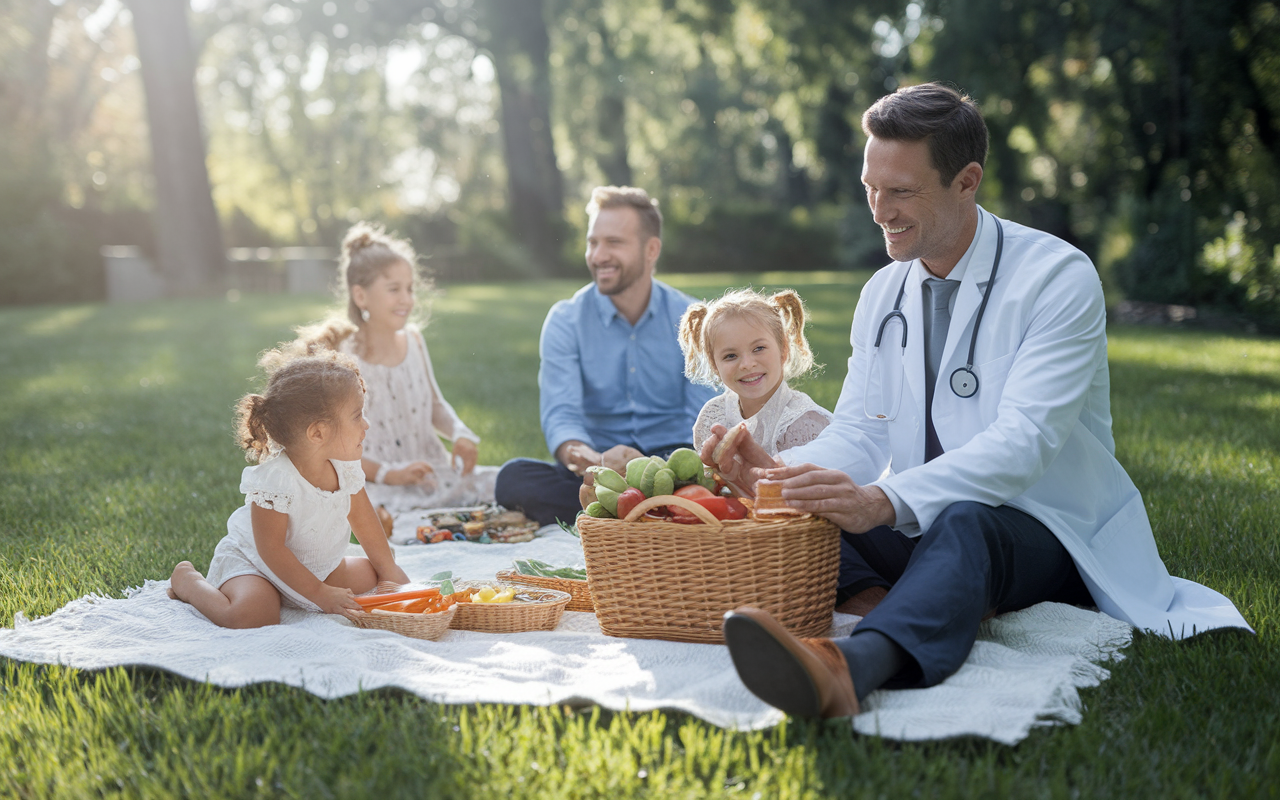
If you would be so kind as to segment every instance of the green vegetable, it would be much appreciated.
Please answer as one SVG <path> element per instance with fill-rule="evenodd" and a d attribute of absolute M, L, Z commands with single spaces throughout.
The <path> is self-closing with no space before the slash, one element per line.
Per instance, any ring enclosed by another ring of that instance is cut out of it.
<path fill-rule="evenodd" d="M 612 515 L 616 517 L 619 492 L 603 485 L 597 485 L 595 489 L 596 500 Z"/>
<path fill-rule="evenodd" d="M 614 470 L 607 467 L 599 466 L 592 466 L 587 469 L 587 473 L 592 474 L 596 485 L 605 487 L 617 493 L 620 493 L 627 490 L 630 486 L 625 478 Z"/>
<path fill-rule="evenodd" d="M 598 518 L 615 518 L 614 514 L 609 512 L 607 508 L 598 501 L 594 501 L 586 507 L 585 512 L 590 516 Z"/>
<path fill-rule="evenodd" d="M 579 580 L 586 580 L 586 573 L 585 568 L 577 567 L 555 567 L 545 562 L 534 559 L 521 559 L 513 562 L 517 573 L 530 576 Z"/>
<path fill-rule="evenodd" d="M 652 496 L 669 495 L 674 491 L 675 478 L 675 474 L 670 468 L 665 468 L 657 471 L 654 479 Z"/>
<path fill-rule="evenodd" d="M 679 448 L 670 454 L 667 464 L 679 481 L 689 481 L 695 479 L 703 466 L 701 458 L 697 452 L 688 448 Z"/>
<path fill-rule="evenodd" d="M 641 488 L 641 482 L 643 474 L 650 462 L 648 457 L 641 456 L 631 460 L 627 465 L 625 479 L 630 487 Z"/>

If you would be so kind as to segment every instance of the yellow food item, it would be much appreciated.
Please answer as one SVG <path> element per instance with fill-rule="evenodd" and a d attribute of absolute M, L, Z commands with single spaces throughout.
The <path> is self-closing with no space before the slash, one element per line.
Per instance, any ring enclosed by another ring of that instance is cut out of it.
<path fill-rule="evenodd" d="M 476 603 L 505 603 L 513 601 L 515 596 L 515 587 L 507 587 L 499 591 L 495 587 L 486 585 L 482 587 L 476 592 L 471 595 L 471 602 Z"/>

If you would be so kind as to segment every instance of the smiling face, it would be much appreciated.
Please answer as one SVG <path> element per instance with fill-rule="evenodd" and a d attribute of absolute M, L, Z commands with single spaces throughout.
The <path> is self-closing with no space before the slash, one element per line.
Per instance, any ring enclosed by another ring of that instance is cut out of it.
<path fill-rule="evenodd" d="M 363 413 L 364 405 L 364 392 L 357 392 L 341 404 L 335 417 L 327 426 L 327 439 L 330 446 L 326 457 L 341 461 L 359 461 L 363 454 L 363 443 L 369 424 Z"/>
<path fill-rule="evenodd" d="M 883 229 L 888 255 L 896 261 L 907 262 L 919 258 L 935 276 L 945 277 L 968 249 L 976 230 L 977 214 L 975 194 L 982 175 L 982 167 L 974 161 L 959 173 L 948 187 L 943 185 L 939 171 L 933 166 L 927 142 L 881 139 L 870 135 L 865 149 L 862 181 L 875 222 Z"/>
<path fill-rule="evenodd" d="M 774 394 L 782 382 L 786 355 L 785 347 L 769 331 L 742 317 L 731 317 L 718 323 L 710 337 L 712 359 L 716 371 L 724 385 L 738 395 L 743 418 L 751 417 L 760 410 Z"/>
<path fill-rule="evenodd" d="M 606 296 L 620 295 L 635 286 L 646 291 L 661 247 L 661 240 L 654 236 L 643 237 L 639 211 L 623 206 L 602 208 L 591 218 L 587 237 L 586 262 L 599 291 Z"/>
<path fill-rule="evenodd" d="M 363 323 L 367 326 L 398 330 L 406 326 L 414 307 L 414 270 L 408 263 L 402 260 L 397 260 L 383 269 L 368 286 L 352 286 L 351 293 L 358 307 L 369 312 L 369 319 Z"/>

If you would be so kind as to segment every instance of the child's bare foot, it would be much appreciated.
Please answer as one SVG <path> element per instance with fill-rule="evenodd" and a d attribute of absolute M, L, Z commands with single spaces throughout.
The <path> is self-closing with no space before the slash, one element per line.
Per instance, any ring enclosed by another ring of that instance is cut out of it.
<path fill-rule="evenodd" d="M 196 583 L 204 581 L 204 576 L 196 570 L 191 562 L 185 560 L 176 565 L 171 577 L 171 585 L 168 591 L 168 596 L 173 599 L 178 599 L 190 603 L 188 599 L 191 595 L 191 589 Z"/>

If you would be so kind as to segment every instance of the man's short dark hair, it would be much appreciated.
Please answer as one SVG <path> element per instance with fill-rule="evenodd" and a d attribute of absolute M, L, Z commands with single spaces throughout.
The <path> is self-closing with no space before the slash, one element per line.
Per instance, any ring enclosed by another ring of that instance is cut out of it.
<path fill-rule="evenodd" d="M 657 199 L 650 197 L 644 189 L 635 187 L 601 186 L 593 190 L 590 201 L 586 208 L 589 217 L 593 217 L 602 209 L 608 208 L 627 207 L 635 209 L 640 217 L 640 230 L 643 242 L 652 237 L 661 238 L 662 218 Z"/>
<path fill-rule="evenodd" d="M 902 88 L 881 98 L 864 113 L 861 124 L 865 134 L 881 139 L 912 142 L 926 141 L 933 166 L 940 174 L 943 186 L 950 186 L 956 175 L 970 163 L 985 165 L 989 144 L 988 130 L 980 112 L 972 98 L 944 85 L 931 83 Z"/>

